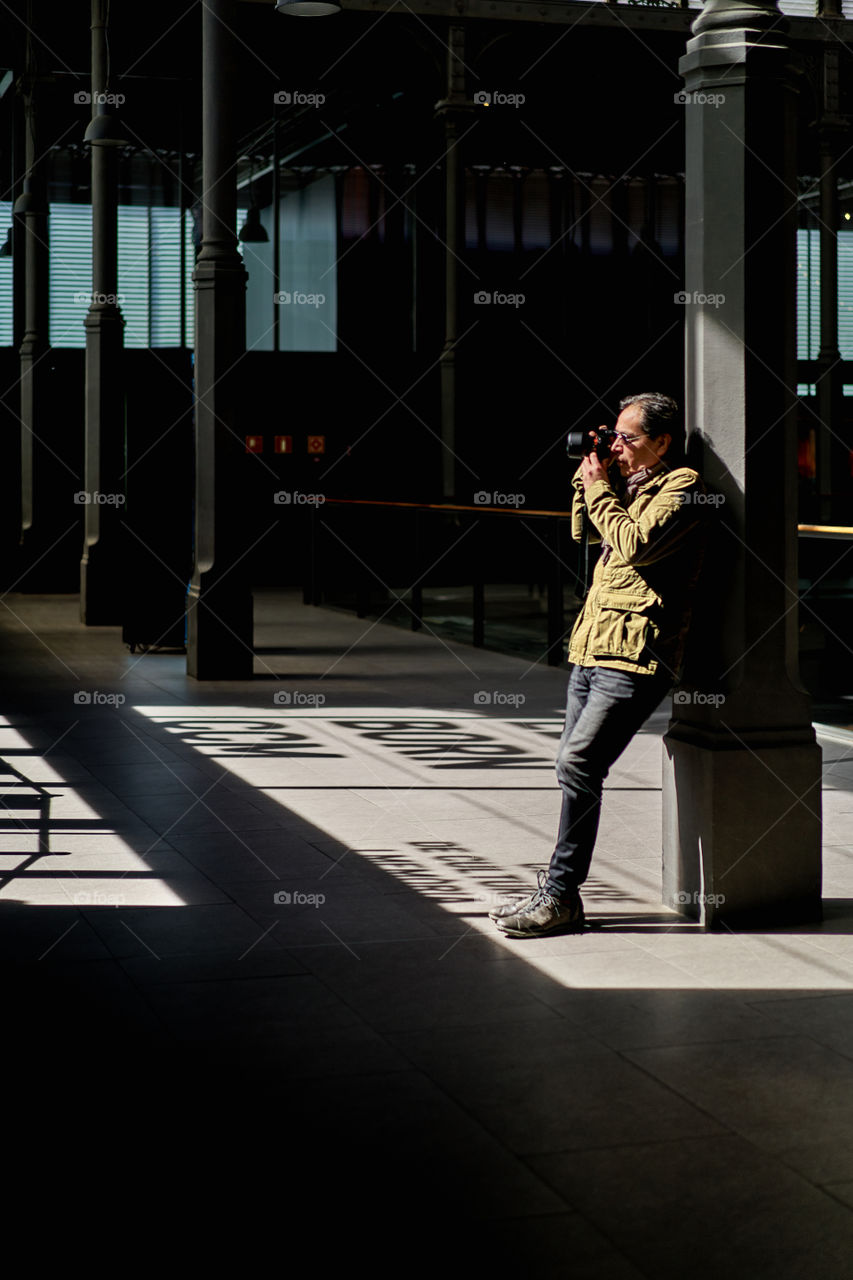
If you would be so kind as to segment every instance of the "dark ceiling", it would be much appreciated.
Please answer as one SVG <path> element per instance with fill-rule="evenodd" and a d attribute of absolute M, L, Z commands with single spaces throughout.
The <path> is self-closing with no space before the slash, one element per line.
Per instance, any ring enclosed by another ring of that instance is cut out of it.
<path fill-rule="evenodd" d="M 279 117 L 281 160 L 320 165 L 429 165 L 438 159 L 444 146 L 433 108 L 444 92 L 447 20 L 400 9 L 385 12 L 347 11 L 317 20 L 280 15 L 271 1 L 235 4 L 232 41 L 234 121 L 240 154 L 269 157 L 272 118 Z M 571 29 L 541 22 L 466 21 L 466 92 L 483 88 L 525 94 L 524 110 L 470 111 L 474 129 L 463 145 L 466 163 L 483 165 L 564 166 L 579 172 L 676 173 L 684 170 L 683 112 L 672 100 L 682 85 L 677 68 L 687 32 L 584 26 L 580 20 Z M 146 5 L 112 4 L 110 15 L 110 91 L 124 96 L 120 114 L 139 152 L 201 154 L 201 5 L 198 0 L 147 0 Z M 38 79 L 39 151 L 80 143 L 91 109 L 74 97 L 90 88 L 90 4 L 85 0 L 56 4 L 13 0 L 0 6 L 3 64 L 19 77 L 26 63 L 28 37 Z M 808 74 L 802 78 L 800 172 L 814 172 L 813 92 Z M 2 173 L 9 173 L 14 87 L 6 87 L 0 144 Z M 322 95 L 322 100 L 275 105 L 275 94 Z M 850 79 L 847 55 L 841 78 Z"/>

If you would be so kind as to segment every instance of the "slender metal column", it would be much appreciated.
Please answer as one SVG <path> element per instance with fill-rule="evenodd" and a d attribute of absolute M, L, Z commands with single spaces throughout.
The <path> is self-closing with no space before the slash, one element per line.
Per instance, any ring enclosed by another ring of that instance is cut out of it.
<path fill-rule="evenodd" d="M 91 145 L 92 228 L 92 297 L 85 321 L 86 339 L 84 474 L 84 547 L 80 570 L 80 617 L 86 625 L 116 625 L 122 621 L 121 515 L 124 484 L 125 409 L 123 375 L 123 341 L 124 321 L 118 301 L 118 158 L 115 147 Z M 106 0 L 92 0 L 92 118 L 98 114 L 98 99 L 108 88 L 106 24 Z"/>
<path fill-rule="evenodd" d="M 196 483 L 194 569 L 188 595 L 188 674 L 200 679 L 243 679 L 251 677 L 253 662 L 253 622 L 248 560 L 238 563 L 247 547 L 241 483 L 245 468 L 245 449 L 242 429 L 241 358 L 245 351 L 245 306 L 246 272 L 236 246 L 236 189 L 234 111 L 236 57 L 231 32 L 234 22 L 234 0 L 203 0 L 203 240 L 193 277 L 196 291 L 195 408 Z"/>
<path fill-rule="evenodd" d="M 30 66 L 24 78 L 25 175 L 23 192 L 15 204 L 15 218 L 24 238 L 24 330 L 20 347 L 21 493 L 21 514 L 20 537 L 23 553 L 23 568 L 30 561 L 34 550 L 33 539 L 37 540 L 38 477 L 34 465 L 34 441 L 38 436 L 44 396 L 45 369 L 41 359 L 48 348 L 48 212 L 45 161 L 39 157 L 37 132 L 36 91 L 35 80 Z"/>
<path fill-rule="evenodd" d="M 459 379 L 456 345 L 459 334 L 459 309 L 458 284 L 460 256 L 464 251 L 465 179 L 462 150 L 458 144 L 463 124 L 473 108 L 473 102 L 465 93 L 464 27 L 451 23 L 448 34 L 448 59 L 447 96 L 436 105 L 436 116 L 443 120 L 445 135 L 445 340 L 440 362 L 441 397 L 442 484 L 444 498 L 453 498 L 457 492 L 456 459 L 456 425 L 459 397 Z"/>
<path fill-rule="evenodd" d="M 721 526 L 698 603 L 708 624 L 719 622 L 718 642 L 702 673 L 694 668 L 694 684 L 680 692 L 664 743 L 664 901 L 705 923 L 744 924 L 815 919 L 821 912 L 821 755 L 811 723 L 810 703 L 798 680 L 794 315 L 796 196 L 794 157 L 796 123 L 785 22 L 773 4 L 751 4 L 738 0 L 707 0 L 680 65 L 686 90 L 686 345 L 688 443 L 712 492 L 720 498 Z"/>
<path fill-rule="evenodd" d="M 819 520 L 830 524 L 833 517 L 832 485 L 833 469 L 833 432 L 839 433 L 842 417 L 842 387 L 838 331 L 838 238 L 839 210 L 837 161 L 842 148 L 846 149 L 848 127 L 840 113 L 839 56 L 836 48 L 828 44 L 823 51 L 823 93 L 822 112 L 818 125 L 820 144 L 820 347 L 818 359 L 819 370 L 817 385 L 818 410 L 820 421 L 816 441 Z"/>

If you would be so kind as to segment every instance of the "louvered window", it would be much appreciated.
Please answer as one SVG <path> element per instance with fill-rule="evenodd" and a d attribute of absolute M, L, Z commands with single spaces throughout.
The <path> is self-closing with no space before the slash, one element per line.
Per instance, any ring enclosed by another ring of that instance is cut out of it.
<path fill-rule="evenodd" d="M 797 229 L 796 295 L 796 352 L 798 360 L 812 360 L 818 357 L 820 342 L 820 256 L 819 231 L 815 229 Z M 841 294 L 839 310 L 844 309 Z"/>
<path fill-rule="evenodd" d="M 125 348 L 180 346 L 181 292 L 180 269 L 180 209 L 166 207 L 118 206 L 118 301 L 125 321 L 124 342 Z M 91 208 L 87 205 L 53 203 L 50 207 L 49 331 L 51 345 L 61 347 L 85 347 L 84 321 L 92 290 L 91 241 Z M 191 273 L 193 268 L 192 221 L 187 213 L 184 229 L 185 243 L 185 341 L 191 347 L 193 338 L 193 303 Z"/>
<path fill-rule="evenodd" d="M 13 283 L 12 266 L 13 260 L 11 256 L 1 256 L 0 261 L 0 346 L 11 346 L 13 342 Z M 12 202 L 0 201 L 0 245 L 5 245 L 7 238 L 7 234 L 12 222 Z"/>
<path fill-rule="evenodd" d="M 839 350 L 842 360 L 853 360 L 853 231 L 838 231 L 838 288 L 839 292 L 838 309 L 838 340 Z"/>

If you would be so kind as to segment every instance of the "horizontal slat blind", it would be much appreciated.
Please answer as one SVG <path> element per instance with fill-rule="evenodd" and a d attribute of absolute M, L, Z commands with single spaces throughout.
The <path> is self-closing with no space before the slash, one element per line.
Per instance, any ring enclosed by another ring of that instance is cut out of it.
<path fill-rule="evenodd" d="M 9 256 L 0 258 L 0 346 L 11 346 L 13 341 L 13 258 Z M 0 245 L 5 244 L 8 230 L 12 220 L 12 201 L 0 201 Z"/>
<path fill-rule="evenodd" d="M 796 295 L 796 354 L 799 361 L 817 359 L 820 343 L 820 258 L 819 231 L 815 229 L 797 229 Z"/>

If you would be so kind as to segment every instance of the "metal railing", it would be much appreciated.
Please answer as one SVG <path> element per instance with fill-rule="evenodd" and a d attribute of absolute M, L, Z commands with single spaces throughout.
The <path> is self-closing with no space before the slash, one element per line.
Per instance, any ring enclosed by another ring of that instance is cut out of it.
<path fill-rule="evenodd" d="M 487 585 L 524 583 L 538 587 L 546 596 L 545 631 L 539 656 L 555 667 L 564 660 L 564 642 L 571 622 L 580 608 L 588 575 L 581 547 L 571 539 L 570 511 L 510 508 L 502 506 L 326 498 L 322 506 L 311 508 L 310 549 L 303 591 L 304 603 L 340 605 L 353 609 L 360 618 L 378 613 L 383 619 L 400 607 L 408 611 L 410 628 L 415 631 L 425 626 L 425 589 L 453 584 L 470 591 L 471 620 L 469 642 L 476 647 L 486 646 L 487 624 L 499 629 L 503 622 L 488 617 Z M 853 526 L 798 524 L 798 535 L 805 539 L 853 540 Z M 333 513 L 361 516 L 357 530 L 349 519 L 337 529 Z M 402 591 L 394 584 L 409 582 Z M 537 639 L 531 628 L 530 645 Z M 511 541 L 511 553 L 502 558 Z M 501 531 L 512 534 L 509 541 Z"/>
<path fill-rule="evenodd" d="M 546 634 L 543 654 L 550 666 L 563 662 L 562 646 L 566 633 L 565 587 L 574 589 L 577 609 L 581 608 L 579 548 L 571 539 L 571 512 L 534 509 L 521 511 L 500 506 L 449 504 L 424 504 L 370 500 L 326 499 L 321 508 L 312 508 L 309 564 L 304 587 L 304 601 L 313 604 L 334 603 L 335 590 L 346 584 L 355 596 L 355 613 L 366 618 L 371 611 L 371 590 L 377 586 L 392 597 L 390 609 L 401 603 L 409 612 L 412 631 L 424 626 L 424 591 L 430 582 L 471 586 L 471 644 L 485 647 L 487 620 L 486 584 L 501 582 L 523 582 L 543 586 L 546 598 Z M 393 528 L 383 528 L 384 537 L 372 540 L 364 551 L 351 544 L 352 532 L 341 537 L 328 521 L 332 511 L 358 509 L 362 515 L 381 512 L 401 517 Z M 510 520 L 530 535 L 515 563 L 525 572 L 513 574 L 493 560 L 500 541 L 496 529 Z M 403 572 L 414 578 L 403 593 L 394 590 L 389 580 Z M 443 518 L 459 531 L 445 547 L 440 524 Z M 492 534 L 489 544 L 482 542 L 488 527 Z"/>

